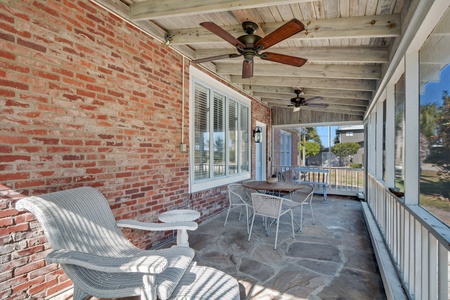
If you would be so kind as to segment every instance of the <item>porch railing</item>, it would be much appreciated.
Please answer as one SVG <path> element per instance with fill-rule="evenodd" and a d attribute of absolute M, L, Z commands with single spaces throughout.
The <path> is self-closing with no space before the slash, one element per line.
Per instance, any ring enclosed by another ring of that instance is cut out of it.
<path fill-rule="evenodd" d="M 364 169 L 356 168 L 337 167 L 333 167 L 329 168 L 326 167 L 321 169 L 329 169 L 328 184 L 328 193 L 337 194 L 355 195 L 359 192 L 364 191 Z M 293 170 L 296 166 L 272 166 L 272 174 L 277 175 L 279 181 L 291 181 L 294 179 L 296 179 Z"/>
<path fill-rule="evenodd" d="M 368 193 L 367 202 L 388 247 L 392 259 L 403 282 L 404 287 L 408 292 L 411 299 L 449 299 L 449 269 L 450 229 L 421 207 L 416 205 L 408 205 L 388 191 L 381 181 L 370 175 L 368 175 Z"/>

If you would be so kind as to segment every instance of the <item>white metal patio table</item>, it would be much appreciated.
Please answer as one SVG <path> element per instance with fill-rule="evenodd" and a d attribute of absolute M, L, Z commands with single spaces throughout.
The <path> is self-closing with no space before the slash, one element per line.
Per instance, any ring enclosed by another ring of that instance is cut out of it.
<path fill-rule="evenodd" d="M 173 210 L 162 213 L 157 218 L 162 222 L 167 223 L 176 222 L 193 221 L 199 218 L 200 214 L 198 211 L 189 209 L 176 209 L 178 210 Z M 177 246 L 189 247 L 188 234 L 186 229 L 177 229 Z"/>

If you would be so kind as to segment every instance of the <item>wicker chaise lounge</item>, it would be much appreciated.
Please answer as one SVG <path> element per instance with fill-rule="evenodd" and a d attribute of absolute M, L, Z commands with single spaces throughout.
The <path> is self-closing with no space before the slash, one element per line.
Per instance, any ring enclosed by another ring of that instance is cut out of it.
<path fill-rule="evenodd" d="M 198 227 L 196 222 L 162 223 L 147 223 L 132 221 L 116 221 L 104 196 L 94 188 L 82 187 L 74 189 L 20 199 L 15 206 L 19 210 L 28 210 L 33 213 L 40 223 L 53 249 L 47 256 L 47 261 L 60 264 L 74 284 L 74 300 L 86 299 L 89 295 L 97 297 L 112 298 L 141 295 L 141 299 L 151 300 L 162 299 L 239 299 L 239 289 L 237 281 L 233 277 L 213 268 L 198 266 L 193 262 L 194 250 L 187 247 L 176 247 L 158 250 L 142 250 L 132 245 L 126 238 L 118 227 L 129 227 L 148 230 L 164 230 L 183 229 L 194 230 Z"/>

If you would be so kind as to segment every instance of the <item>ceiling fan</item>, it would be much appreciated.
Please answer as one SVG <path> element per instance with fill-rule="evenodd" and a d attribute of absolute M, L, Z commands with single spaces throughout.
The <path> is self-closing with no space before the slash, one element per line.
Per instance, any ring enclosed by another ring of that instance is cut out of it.
<path fill-rule="evenodd" d="M 200 23 L 201 26 L 222 38 L 229 43 L 236 47 L 238 53 L 221 55 L 195 60 L 194 62 L 199 63 L 228 58 L 233 58 L 243 56 L 244 58 L 242 70 L 242 78 L 249 78 L 253 76 L 253 66 L 254 57 L 259 57 L 264 60 L 285 64 L 297 67 L 303 66 L 307 61 L 307 59 L 281 54 L 269 52 L 260 52 L 304 30 L 305 28 L 303 23 L 294 18 L 263 38 L 254 34 L 258 30 L 259 26 L 255 22 L 247 21 L 242 23 L 242 27 L 246 34 L 236 38 L 213 22 L 206 22 Z"/>
<path fill-rule="evenodd" d="M 293 91 L 295 92 L 297 96 L 293 98 L 291 98 L 291 105 L 287 105 L 291 107 L 293 106 L 294 107 L 293 112 L 299 111 L 302 106 L 313 107 L 318 107 L 325 108 L 329 106 L 328 104 L 320 103 L 310 103 L 310 102 L 323 99 L 323 97 L 318 96 L 307 99 L 299 95 L 302 93 L 302 90 L 297 89 Z"/>

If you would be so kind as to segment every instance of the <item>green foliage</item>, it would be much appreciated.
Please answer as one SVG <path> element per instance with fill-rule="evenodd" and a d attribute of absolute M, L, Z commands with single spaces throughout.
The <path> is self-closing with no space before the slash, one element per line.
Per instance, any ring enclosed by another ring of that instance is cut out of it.
<path fill-rule="evenodd" d="M 444 91 L 442 97 L 443 101 L 443 105 L 439 107 L 439 110 L 436 116 L 436 123 L 437 133 L 436 144 L 437 144 L 443 147 L 439 151 L 435 151 L 427 160 L 432 163 L 438 170 L 437 174 L 439 178 L 441 185 L 446 187 L 442 192 L 442 195 L 446 198 L 450 198 L 450 96 L 448 91 Z"/>
<path fill-rule="evenodd" d="M 321 149 L 321 145 L 317 143 L 309 141 L 306 141 L 306 146 L 305 153 L 306 157 L 317 155 L 320 151 Z"/>
<path fill-rule="evenodd" d="M 440 142 L 446 150 L 450 150 L 450 97 L 448 91 L 444 91 L 442 97 L 443 101 L 443 105 L 441 106 L 436 118 L 437 126 L 438 138 Z"/>
<path fill-rule="evenodd" d="M 352 168 L 362 168 L 362 164 L 356 163 L 352 163 L 354 162 L 350 163 L 349 167 Z"/>
<path fill-rule="evenodd" d="M 432 104 L 421 105 L 420 110 L 420 132 L 426 137 L 429 142 L 434 142 L 432 141 L 436 139 L 436 133 L 437 127 L 436 120 L 438 116 L 438 109 L 436 104 L 434 103 L 430 103 Z"/>
<path fill-rule="evenodd" d="M 315 127 L 307 127 L 306 129 L 307 131 L 306 136 L 306 140 L 308 141 L 312 141 L 318 144 L 319 144 L 320 148 L 324 147 L 322 145 L 322 143 L 320 137 L 317 132 Z"/>
<path fill-rule="evenodd" d="M 348 142 L 344 143 L 341 143 L 337 144 L 332 147 L 331 148 L 332 153 L 338 157 L 339 157 L 340 162 L 342 166 L 346 163 L 348 164 L 350 156 L 351 156 L 355 155 L 360 147 L 361 146 L 357 143 L 353 142 Z"/>

